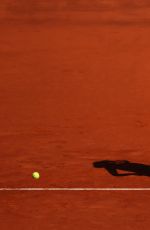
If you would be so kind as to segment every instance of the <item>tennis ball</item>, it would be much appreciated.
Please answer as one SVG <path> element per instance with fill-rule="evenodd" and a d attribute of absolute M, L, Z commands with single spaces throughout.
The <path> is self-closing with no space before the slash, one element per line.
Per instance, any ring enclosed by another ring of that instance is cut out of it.
<path fill-rule="evenodd" d="M 39 172 L 34 172 L 33 171 L 32 176 L 34 179 L 39 179 L 40 177 L 40 176 Z"/>

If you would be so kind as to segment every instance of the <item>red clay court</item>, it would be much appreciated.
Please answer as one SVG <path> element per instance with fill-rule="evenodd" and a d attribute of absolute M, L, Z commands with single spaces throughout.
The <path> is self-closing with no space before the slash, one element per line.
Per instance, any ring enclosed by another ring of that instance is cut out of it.
<path fill-rule="evenodd" d="M 133 2 L 114 0 L 95 1 L 39 0 L 2 0 L 0 8 L 0 160 L 0 188 L 132 188 L 150 188 L 150 177 L 146 176 L 114 177 L 103 169 L 95 169 L 92 165 L 94 161 L 111 160 L 126 160 L 143 164 L 150 165 L 150 9 L 150 4 L 146 0 Z M 131 230 L 147 230 L 149 224 L 150 202 L 150 191 L 21 191 L 0 191 L 0 229 L 45 230 L 74 230 L 78 229 L 93 230 L 101 229 L 106 230 L 112 229 Z M 35 171 L 39 171 L 41 175 L 40 180 L 34 180 L 31 173 Z"/>

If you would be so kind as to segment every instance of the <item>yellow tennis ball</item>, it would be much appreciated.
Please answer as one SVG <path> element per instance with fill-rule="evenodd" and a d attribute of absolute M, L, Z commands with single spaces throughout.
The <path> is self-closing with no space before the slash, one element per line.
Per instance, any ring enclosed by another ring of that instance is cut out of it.
<path fill-rule="evenodd" d="M 39 172 L 33 172 L 32 175 L 34 179 L 39 179 L 40 177 L 40 176 Z"/>

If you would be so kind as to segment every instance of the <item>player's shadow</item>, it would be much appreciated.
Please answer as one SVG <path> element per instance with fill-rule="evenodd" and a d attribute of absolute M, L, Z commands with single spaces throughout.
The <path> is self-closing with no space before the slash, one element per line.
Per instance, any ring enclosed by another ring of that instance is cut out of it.
<path fill-rule="evenodd" d="M 133 175 L 138 176 L 150 176 L 150 165 L 140 164 L 142 163 L 136 163 L 130 162 L 126 160 L 120 160 L 112 161 L 108 160 L 104 160 L 102 161 L 98 161 L 93 163 L 94 168 L 103 168 L 113 176 L 118 176 L 116 177 L 123 176 L 129 176 Z M 119 173 L 118 170 L 121 170 L 126 172 L 124 173 Z"/>

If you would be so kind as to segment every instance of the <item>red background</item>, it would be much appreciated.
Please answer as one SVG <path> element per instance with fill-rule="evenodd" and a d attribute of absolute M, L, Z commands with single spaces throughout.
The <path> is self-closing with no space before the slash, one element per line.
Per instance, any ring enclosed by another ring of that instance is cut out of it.
<path fill-rule="evenodd" d="M 110 176 L 105 171 L 92 168 L 93 161 L 109 159 L 113 160 L 124 159 L 131 161 L 150 164 L 150 125 L 150 62 L 150 4 L 146 1 L 121 1 L 117 0 L 91 1 L 41 1 L 26 0 L 19 1 L 1 0 L 0 15 L 0 187 L 130 187 L 149 187 L 149 177 L 130 177 L 118 178 Z M 57 191 L 41 192 L 8 192 L 0 191 L 0 221 L 1 229 L 60 229 L 64 230 L 77 229 L 112 229 L 119 228 L 123 230 L 138 229 L 147 229 L 149 222 L 149 192 L 140 191 L 86 192 Z M 37 181 L 33 180 L 31 175 L 33 171 L 40 171 L 41 179 Z"/>

